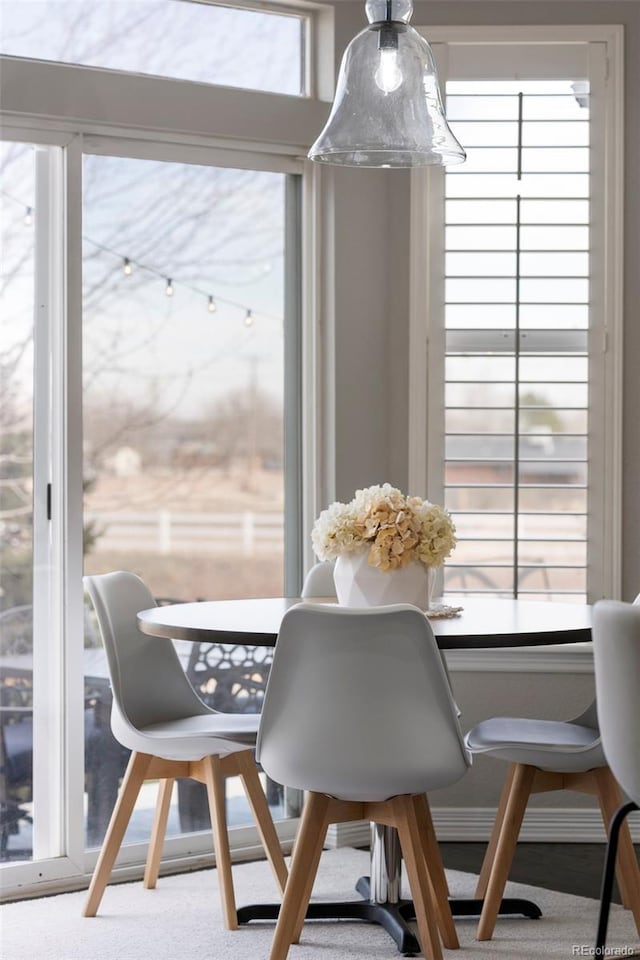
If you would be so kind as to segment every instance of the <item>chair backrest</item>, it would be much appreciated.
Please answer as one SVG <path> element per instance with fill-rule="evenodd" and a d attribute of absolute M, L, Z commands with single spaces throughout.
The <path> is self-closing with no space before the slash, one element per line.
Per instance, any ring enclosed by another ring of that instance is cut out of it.
<path fill-rule="evenodd" d="M 206 714 L 211 712 L 198 698 L 185 675 L 171 640 L 146 636 L 138 630 L 137 613 L 156 605 L 153 596 L 140 578 L 132 573 L 121 571 L 101 575 L 85 576 L 84 581 L 85 587 L 93 603 L 107 657 L 113 695 L 112 715 L 111 719 L 114 736 L 127 747 L 127 729 L 137 730 L 151 724 L 164 722 L 199 713 Z"/>
<path fill-rule="evenodd" d="M 304 581 L 301 593 L 301 598 L 324 598 L 337 597 L 333 575 L 335 565 L 333 561 L 324 561 L 315 564 L 308 572 Z"/>
<path fill-rule="evenodd" d="M 594 699 L 584 712 L 570 721 L 571 723 L 589 727 L 595 730 L 599 730 L 599 725 L 597 703 L 597 698 Z M 640 604 L 640 594 L 638 594 L 633 602 L 635 604 Z"/>
<path fill-rule="evenodd" d="M 592 632 L 593 636 L 596 691 L 600 729 L 605 756 L 614 776 L 631 799 L 640 805 L 640 699 L 638 693 L 640 689 L 640 603 L 630 604 L 608 600 L 599 601 L 594 607 Z"/>
<path fill-rule="evenodd" d="M 277 782 L 353 800 L 381 800 L 400 793 L 420 793 L 457 781 L 470 763 L 457 719 L 456 710 L 431 628 L 423 613 L 409 604 L 365 609 L 302 603 L 288 610 L 282 621 L 264 702 L 256 754 L 266 773 Z"/>

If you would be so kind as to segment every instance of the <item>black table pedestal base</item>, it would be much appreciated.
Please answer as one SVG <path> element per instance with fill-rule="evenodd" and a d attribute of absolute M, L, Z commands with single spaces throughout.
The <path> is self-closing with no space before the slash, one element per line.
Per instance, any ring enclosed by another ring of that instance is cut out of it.
<path fill-rule="evenodd" d="M 322 902 L 309 904 L 306 914 L 306 920 L 325 920 L 332 919 L 361 920 L 379 924 L 389 933 L 401 954 L 411 956 L 420 952 L 420 944 L 407 922 L 416 918 L 412 900 L 401 900 L 396 903 L 374 903 L 369 900 L 370 888 L 370 878 L 363 876 L 357 881 L 356 890 L 363 897 L 362 901 Z M 500 916 L 523 916 L 530 919 L 539 919 L 542 914 L 537 905 L 530 901 L 513 898 L 506 898 L 501 901 Z M 240 924 L 255 920 L 276 920 L 281 904 L 257 904 L 238 908 L 237 915 Z M 449 901 L 453 917 L 479 918 L 483 903 L 482 899 L 462 899 L 456 898 Z"/>
<path fill-rule="evenodd" d="M 370 901 L 370 878 L 362 875 L 356 883 L 356 890 L 376 913 L 371 919 L 384 927 L 396 944 L 399 952 L 406 956 L 412 956 L 420 952 L 420 945 L 414 933 L 408 925 L 408 921 L 416 917 L 412 900 L 400 900 L 396 902 L 374 903 Z"/>

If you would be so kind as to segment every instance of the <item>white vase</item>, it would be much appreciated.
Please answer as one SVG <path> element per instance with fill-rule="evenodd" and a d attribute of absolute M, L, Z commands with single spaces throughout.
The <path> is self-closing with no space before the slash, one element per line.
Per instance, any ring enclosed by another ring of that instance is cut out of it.
<path fill-rule="evenodd" d="M 428 609 L 430 593 L 430 569 L 420 562 L 412 562 L 403 568 L 385 572 L 368 564 L 369 549 L 359 552 L 339 556 L 336 561 L 334 571 L 334 579 L 338 600 L 341 605 L 349 607 L 364 607 L 385 605 L 399 603 L 409 603 L 417 606 L 424 610 Z"/>

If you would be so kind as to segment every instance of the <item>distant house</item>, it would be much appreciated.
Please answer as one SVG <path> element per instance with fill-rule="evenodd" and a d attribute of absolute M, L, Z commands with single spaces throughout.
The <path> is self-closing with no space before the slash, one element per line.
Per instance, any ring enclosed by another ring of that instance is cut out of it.
<path fill-rule="evenodd" d="M 544 435 L 544 436 L 521 437 L 519 455 L 520 482 L 527 484 L 579 484 L 584 482 L 585 456 L 584 442 L 581 437 Z M 513 480 L 514 458 L 514 438 L 508 435 L 502 436 L 473 437 L 473 449 L 470 449 L 470 438 L 455 436 L 448 437 L 447 454 L 447 476 L 450 483 L 504 483 Z"/>
<path fill-rule="evenodd" d="M 106 465 L 116 476 L 121 477 L 135 476 L 140 474 L 142 469 L 142 458 L 139 452 L 130 446 L 121 446 L 108 460 Z"/>

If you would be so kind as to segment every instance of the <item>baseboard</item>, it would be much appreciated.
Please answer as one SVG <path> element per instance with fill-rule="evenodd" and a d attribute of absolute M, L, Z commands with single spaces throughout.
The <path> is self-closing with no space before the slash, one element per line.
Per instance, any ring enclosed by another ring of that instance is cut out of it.
<path fill-rule="evenodd" d="M 598 810 L 583 808 L 532 808 L 526 812 L 519 839 L 524 842 L 589 843 L 604 843 L 606 838 L 601 816 Z M 496 814 L 495 808 L 450 807 L 446 808 L 431 807 L 437 838 L 442 841 L 473 842 L 486 842 L 489 838 Z M 366 846 L 370 839 L 370 826 L 366 820 L 332 825 L 327 835 L 327 846 L 334 848 L 345 846 Z M 640 844 L 640 813 L 629 815 L 628 821 L 634 842 Z"/>

